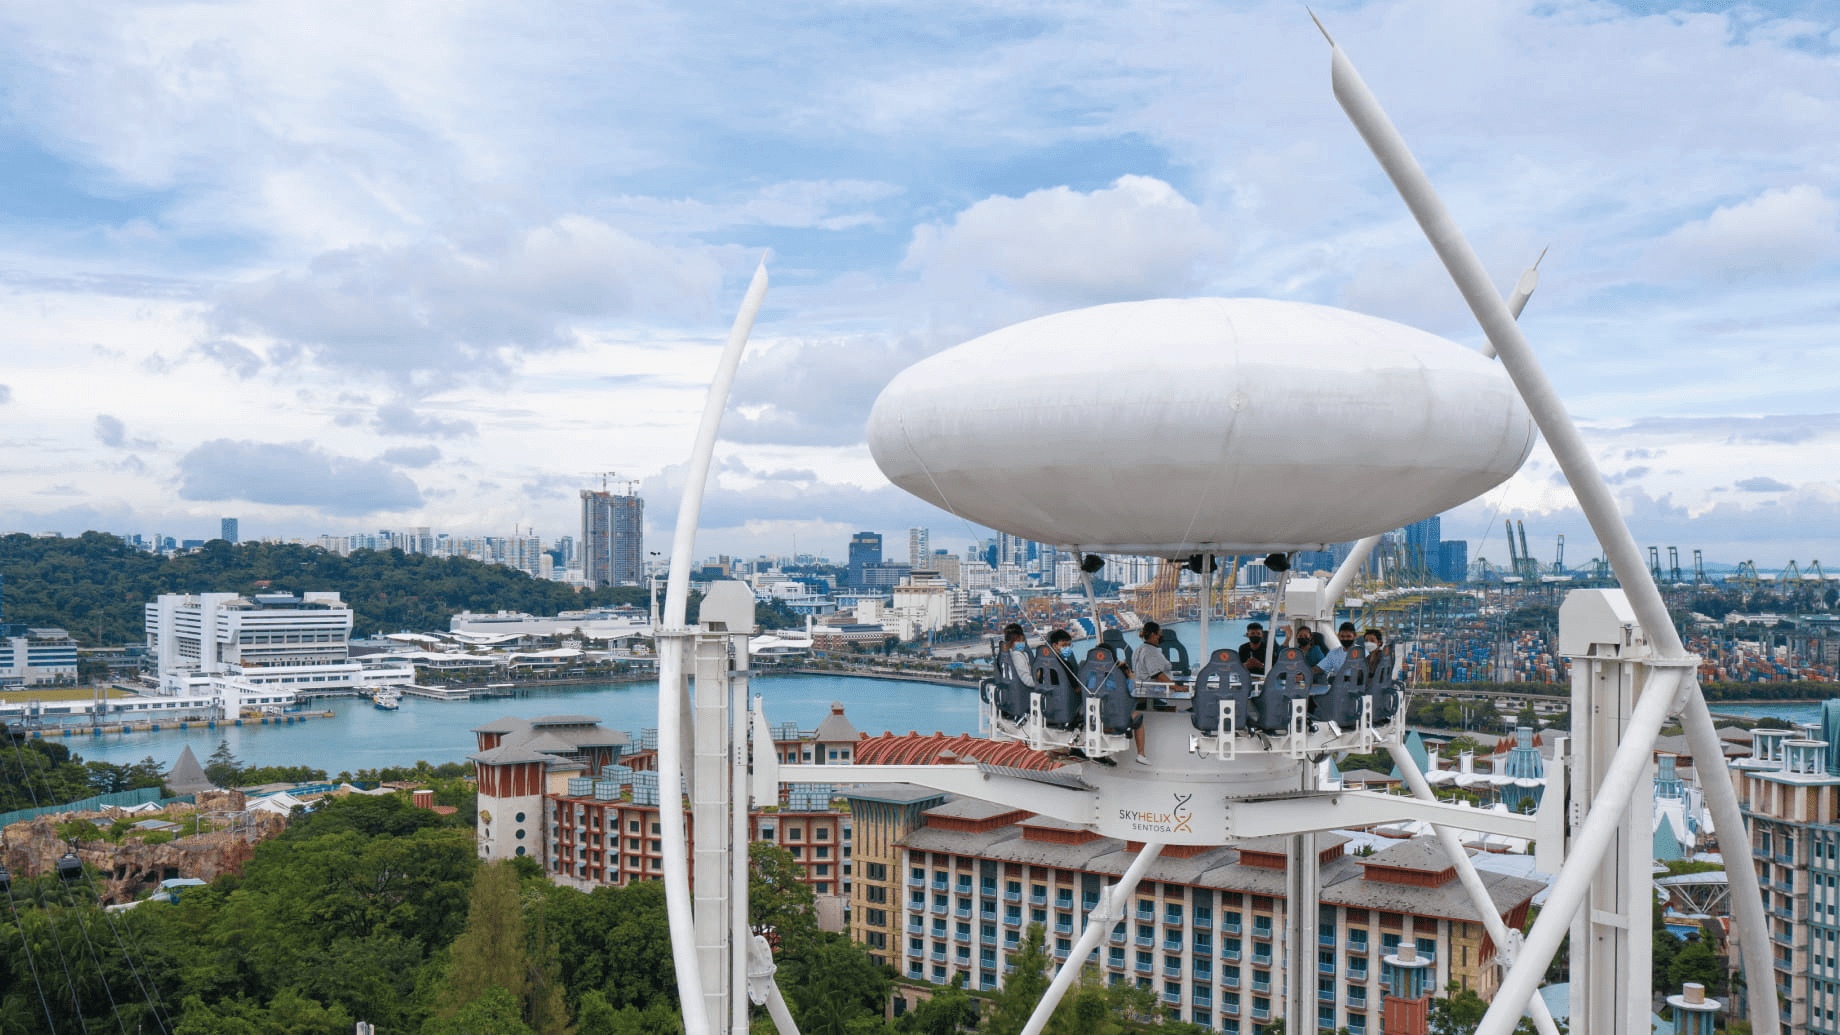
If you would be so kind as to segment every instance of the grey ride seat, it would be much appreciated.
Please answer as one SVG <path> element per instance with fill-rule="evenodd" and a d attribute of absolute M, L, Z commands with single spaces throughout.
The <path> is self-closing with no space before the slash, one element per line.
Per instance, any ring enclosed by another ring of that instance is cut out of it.
<path fill-rule="evenodd" d="M 1329 673 L 1324 691 L 1311 698 L 1315 716 L 1320 721 L 1332 722 L 1345 731 L 1354 727 L 1360 718 L 1362 701 L 1368 694 L 1367 666 L 1359 645 L 1349 648 L 1342 663 L 1333 673 Z"/>
<path fill-rule="evenodd" d="M 1379 726 L 1391 721 L 1399 707 L 1402 695 L 1400 686 L 1394 674 L 1395 660 L 1391 645 L 1381 648 L 1378 665 L 1370 675 L 1368 691 L 1373 700 L 1373 725 Z"/>
<path fill-rule="evenodd" d="M 1237 649 L 1223 648 L 1212 652 L 1208 661 L 1194 677 L 1191 722 L 1198 731 L 1211 734 L 1218 730 L 1221 701 L 1234 703 L 1235 726 L 1243 729 L 1250 720 L 1250 707 L 1254 685 L 1252 676 L 1239 659 Z"/>
<path fill-rule="evenodd" d="M 1192 671 L 1190 654 L 1186 645 L 1181 642 L 1174 627 L 1164 626 L 1158 648 L 1163 652 L 1170 664 L 1172 678 L 1180 681 L 1187 680 Z"/>
<path fill-rule="evenodd" d="M 1079 680 L 1085 695 L 1098 700 L 1101 725 L 1104 733 L 1115 734 L 1129 732 L 1134 726 L 1135 701 L 1132 696 L 1131 683 L 1120 663 L 1119 655 L 1108 645 L 1102 644 L 1089 651 L 1079 671 Z"/>
<path fill-rule="evenodd" d="M 1032 693 L 1040 695 L 1043 722 L 1051 727 L 1063 729 L 1070 728 L 1080 723 L 1081 695 L 1075 676 L 1049 646 L 1043 645 L 1037 649 L 1031 675 L 1037 685 Z"/>
<path fill-rule="evenodd" d="M 1012 652 L 999 649 L 996 661 L 997 677 L 993 682 L 993 702 L 1002 717 L 1012 722 L 1020 722 L 1028 718 L 1030 689 L 1015 670 Z"/>
<path fill-rule="evenodd" d="M 1113 650 L 1117 657 L 1128 667 L 1132 662 L 1134 650 L 1126 641 L 1122 632 L 1116 629 L 1105 629 L 1101 635 L 1100 644 Z"/>
<path fill-rule="evenodd" d="M 1293 701 L 1309 699 L 1311 689 L 1309 668 L 1302 651 L 1294 647 L 1287 647 L 1278 651 L 1265 678 L 1262 690 L 1253 707 L 1253 726 L 1267 733 L 1280 733 L 1289 731 Z"/>

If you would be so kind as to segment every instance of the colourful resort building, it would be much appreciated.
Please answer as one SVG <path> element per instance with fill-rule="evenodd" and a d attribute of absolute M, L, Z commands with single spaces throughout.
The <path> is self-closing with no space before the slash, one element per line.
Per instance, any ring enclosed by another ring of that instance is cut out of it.
<path fill-rule="evenodd" d="M 817 897 L 820 925 L 849 934 L 917 991 L 962 978 L 973 990 L 997 989 L 1031 925 L 1043 928 L 1049 954 L 1064 962 L 1102 888 L 1118 879 L 1140 847 L 1021 810 L 905 784 L 792 784 L 779 807 L 750 815 L 750 838 L 783 846 L 800 863 Z M 1488 997 L 1497 984 L 1496 949 L 1440 847 L 1428 836 L 1385 841 L 1369 855 L 1353 854 L 1347 837 L 1320 835 L 1321 878 L 1314 971 L 1294 979 L 1315 982 L 1318 1026 L 1355 1033 L 1424 1035 L 1429 1001 L 1452 982 Z M 1254 1034 L 1276 1017 L 1285 995 L 1285 849 L 1280 839 L 1225 846 L 1169 847 L 1149 871 L 1126 918 L 1115 925 L 1086 963 L 1102 980 L 1143 986 L 1179 1017 L 1224 1032 Z M 481 858 L 535 857 L 555 881 L 584 889 L 659 877 L 662 865 L 652 730 L 634 738 L 582 715 L 506 719 L 476 728 Z M 836 705 L 815 731 L 775 726 L 775 747 L 783 762 L 946 764 L 976 760 L 1013 767 L 1050 768 L 1059 763 L 1013 744 L 939 735 L 862 735 Z M 1485 869 L 1480 873 L 1501 918 L 1518 930 L 1543 882 Z"/>

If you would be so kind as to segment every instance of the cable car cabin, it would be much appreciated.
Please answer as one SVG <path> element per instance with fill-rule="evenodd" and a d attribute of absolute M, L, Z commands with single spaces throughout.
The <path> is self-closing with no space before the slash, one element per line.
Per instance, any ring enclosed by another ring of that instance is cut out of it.
<path fill-rule="evenodd" d="M 1212 650 L 1192 681 L 1152 686 L 1132 681 L 1124 654 L 1108 641 L 1100 641 L 1076 667 L 1044 644 L 1033 649 L 1027 678 L 1020 677 L 1007 651 L 996 651 L 996 676 L 980 685 L 980 699 L 993 740 L 1026 742 L 1033 750 L 1059 754 L 1077 752 L 1100 760 L 1130 749 L 1144 698 L 1156 698 L 1189 717 L 1189 752 L 1204 758 L 1231 760 L 1241 752 L 1281 752 L 1300 758 L 1309 752 L 1374 749 L 1381 730 L 1399 715 L 1401 698 L 1391 645 L 1372 656 L 1357 644 L 1333 673 L 1310 667 L 1299 648 L 1279 648 L 1264 679 L 1253 675 L 1230 647 Z"/>
<path fill-rule="evenodd" d="M 66 882 L 74 881 L 83 879 L 85 875 L 81 861 L 72 851 L 59 857 L 56 866 L 59 877 Z"/>

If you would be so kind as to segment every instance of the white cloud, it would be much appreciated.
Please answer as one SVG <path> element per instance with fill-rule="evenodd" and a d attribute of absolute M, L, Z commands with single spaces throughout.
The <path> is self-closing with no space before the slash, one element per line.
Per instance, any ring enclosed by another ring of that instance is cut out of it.
<path fill-rule="evenodd" d="M 1840 204 L 1814 185 L 1803 184 L 1792 187 L 1771 189 L 1739 203 L 1719 207 L 1705 218 L 1681 225 L 1659 241 L 1650 257 L 1654 265 L 1664 271 L 1695 277 L 1754 276 L 1794 274 L 1840 258 Z"/>
<path fill-rule="evenodd" d="M 1086 305 L 1110 301 L 1187 294 L 1199 281 L 1202 261 L 1223 259 L 1224 237 L 1212 227 L 1203 211 L 1162 179 L 1127 174 L 1107 188 L 1082 193 L 1063 186 L 1031 192 L 1021 198 L 992 196 L 961 211 L 949 222 L 917 226 L 903 264 L 930 283 L 964 293 L 994 290 L 1012 292 L 1062 305 Z"/>
<path fill-rule="evenodd" d="M 202 501 L 244 501 L 260 504 L 307 507 L 330 514 L 353 515 L 412 509 L 423 505 L 423 496 L 413 481 L 382 460 L 366 460 L 330 454 L 310 443 L 266 443 L 247 440 L 214 439 L 195 447 L 178 462 L 181 478 L 178 494 L 182 499 Z"/>

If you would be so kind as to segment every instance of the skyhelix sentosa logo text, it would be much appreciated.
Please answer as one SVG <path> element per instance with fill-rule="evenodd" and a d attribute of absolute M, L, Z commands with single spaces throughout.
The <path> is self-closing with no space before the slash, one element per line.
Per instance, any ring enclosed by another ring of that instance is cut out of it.
<path fill-rule="evenodd" d="M 1120 809 L 1117 816 L 1120 820 L 1130 824 L 1131 830 L 1148 833 L 1177 833 L 1192 832 L 1191 823 L 1194 814 L 1186 807 L 1194 794 L 1172 794 L 1175 804 L 1167 811 L 1152 811 Z"/>

